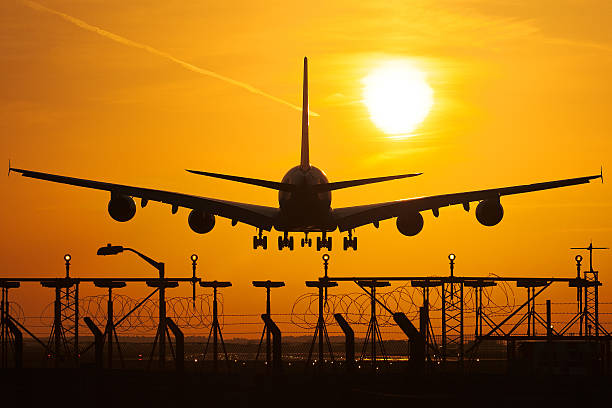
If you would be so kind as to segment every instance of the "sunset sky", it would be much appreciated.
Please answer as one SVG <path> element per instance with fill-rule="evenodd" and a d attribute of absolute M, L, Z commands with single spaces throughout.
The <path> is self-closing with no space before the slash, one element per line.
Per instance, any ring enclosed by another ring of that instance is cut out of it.
<path fill-rule="evenodd" d="M 457 253 L 457 275 L 574 276 L 573 246 L 612 245 L 612 182 L 612 122 L 612 24 L 612 4 L 608 1 L 426 1 L 192 2 L 89 0 L 41 0 L 37 3 L 159 52 L 131 46 L 77 25 L 28 1 L 0 1 L 0 152 L 15 167 L 91 179 L 273 206 L 277 205 L 277 195 L 271 190 L 188 174 L 186 168 L 274 180 L 299 163 L 300 111 L 231 83 L 186 68 L 170 57 L 250 86 L 295 105 L 301 104 L 302 57 L 309 56 L 310 109 L 321 116 L 310 118 L 311 163 L 325 171 L 331 181 L 418 172 L 423 176 L 334 192 L 332 207 L 336 207 L 598 174 L 603 165 L 604 182 L 503 198 L 504 220 L 492 229 L 481 225 L 460 207 L 442 208 L 438 219 L 427 211 L 423 231 L 414 238 L 401 235 L 391 220 L 357 229 L 359 251 L 342 252 L 342 235 L 333 232 L 330 275 L 446 275 L 449 252 Z M 172 216 L 169 206 L 152 202 L 128 223 L 117 223 L 107 214 L 108 193 L 28 179 L 14 174 L 0 179 L 3 196 L 0 214 L 3 276 L 55 276 L 63 274 L 63 254 L 73 254 L 73 276 L 153 276 L 155 271 L 131 254 L 99 258 L 95 250 L 108 242 L 132 247 L 165 262 L 168 276 L 190 276 L 189 254 L 198 253 L 200 274 L 207 279 L 230 280 L 235 286 L 225 291 L 226 312 L 257 313 L 263 310 L 263 293 L 251 286 L 251 280 L 284 280 L 287 286 L 275 300 L 277 311 L 288 311 L 296 297 L 307 291 L 303 281 L 320 276 L 322 253 L 312 249 L 276 250 L 277 231 L 268 234 L 272 249 L 252 251 L 254 228 L 219 218 L 213 232 L 200 236 L 188 229 L 186 208 Z M 433 109 L 409 137 L 391 137 L 374 125 L 363 102 L 364 78 L 379 66 L 397 60 L 419 68 L 433 91 Z M 13 293 L 20 303 L 34 312 L 51 300 L 49 291 L 31 284 Z M 612 302 L 612 252 L 595 255 L 603 283 L 601 301 Z M 133 284 L 121 292 L 141 297 L 147 290 Z M 186 286 L 174 293 L 187 296 L 191 290 Z"/>

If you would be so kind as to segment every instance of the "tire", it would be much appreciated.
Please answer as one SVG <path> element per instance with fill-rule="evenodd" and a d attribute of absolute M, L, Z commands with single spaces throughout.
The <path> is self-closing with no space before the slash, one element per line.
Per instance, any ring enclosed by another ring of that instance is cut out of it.
<path fill-rule="evenodd" d="M 253 236 L 253 248 L 255 251 L 258 247 L 258 238 L 257 236 Z"/>
<path fill-rule="evenodd" d="M 317 237 L 316 242 L 316 250 L 319 251 L 321 250 L 322 242 L 322 241 L 320 237 Z"/>
<path fill-rule="evenodd" d="M 332 237 L 328 237 L 330 238 L 327 238 L 327 247 L 328 251 L 332 251 Z"/>
<path fill-rule="evenodd" d="M 265 251 L 267 248 L 267 236 L 264 236 L 262 240 L 263 240 L 262 245 L 262 246 Z"/>
<path fill-rule="evenodd" d="M 345 252 L 348 248 L 348 239 L 347 237 L 343 237 L 343 248 Z"/>
<path fill-rule="evenodd" d="M 312 240 L 310 237 L 308 240 L 308 246 L 311 247 L 312 245 Z"/>
<path fill-rule="evenodd" d="M 301 247 L 304 247 L 305 245 L 305 239 L 302 238 L 301 241 Z"/>
<path fill-rule="evenodd" d="M 353 243 L 353 250 L 355 250 L 356 252 L 357 248 L 357 237 L 354 237 L 353 240 L 354 240 Z"/>
<path fill-rule="evenodd" d="M 288 246 L 290 250 L 294 250 L 294 239 L 293 237 L 289 237 L 288 242 Z"/>
<path fill-rule="evenodd" d="M 281 250 L 282 250 L 284 246 L 283 244 L 283 240 L 281 236 L 279 236 L 278 239 L 278 249 Z"/>

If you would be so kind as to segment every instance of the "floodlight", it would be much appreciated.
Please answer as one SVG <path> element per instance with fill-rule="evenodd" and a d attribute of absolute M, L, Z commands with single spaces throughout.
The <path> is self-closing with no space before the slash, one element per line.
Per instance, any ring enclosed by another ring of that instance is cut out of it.
<path fill-rule="evenodd" d="M 71 259 L 71 255 L 69 254 L 65 254 L 64 256 L 64 260 L 67 262 L 69 262 Z"/>
<path fill-rule="evenodd" d="M 456 255 L 452 253 L 450 255 L 449 253 L 448 259 L 452 261 L 454 261 L 456 257 Z"/>
<path fill-rule="evenodd" d="M 103 255 L 101 256 L 109 255 L 113 255 L 121 253 L 124 249 L 123 246 L 114 246 L 109 243 L 108 242 L 107 246 L 99 248 L 97 251 L 97 255 Z"/>
<path fill-rule="evenodd" d="M 198 260 L 198 256 L 196 254 L 192 254 L 190 258 L 193 261 L 191 262 L 196 262 Z"/>

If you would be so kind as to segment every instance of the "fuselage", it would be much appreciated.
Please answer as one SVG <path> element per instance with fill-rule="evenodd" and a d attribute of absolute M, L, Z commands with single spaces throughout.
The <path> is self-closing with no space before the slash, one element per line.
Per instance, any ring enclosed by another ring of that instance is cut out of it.
<path fill-rule="evenodd" d="M 282 182 L 297 186 L 296 192 L 279 191 L 279 206 L 281 211 L 280 224 L 274 227 L 279 230 L 294 231 L 331 231 L 335 229 L 331 213 L 331 191 L 319 192 L 313 191 L 312 186 L 329 183 L 324 172 L 311 165 L 307 169 L 297 166 L 290 169 L 283 178 Z"/>

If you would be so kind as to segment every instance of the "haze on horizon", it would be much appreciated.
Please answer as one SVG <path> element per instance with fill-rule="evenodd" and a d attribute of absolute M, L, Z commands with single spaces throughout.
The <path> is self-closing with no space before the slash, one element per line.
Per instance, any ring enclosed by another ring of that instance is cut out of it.
<path fill-rule="evenodd" d="M 336 192 L 333 205 L 338 206 L 418 196 L 582 176 L 612 169 L 611 109 L 612 29 L 609 24 L 612 6 L 606 1 L 514 3 L 502 1 L 436 1 L 416 3 L 344 2 L 285 2 L 265 9 L 245 0 L 211 5 L 152 1 L 145 5 L 118 1 L 41 0 L 41 4 L 172 56 L 252 86 L 298 106 L 301 98 L 301 58 L 309 56 L 310 108 L 321 116 L 310 118 L 311 162 L 326 171 L 330 181 L 424 171 L 419 177 Z M 276 180 L 299 161 L 300 112 L 222 81 L 191 72 L 165 58 L 108 39 L 16 1 L 0 3 L 0 149 L 17 167 L 275 206 L 276 194 L 265 189 L 190 175 L 182 169 L 189 168 Z M 63 274 L 63 253 L 71 252 L 75 276 L 152 275 L 154 271 L 134 256 L 96 257 L 95 250 L 108 242 L 134 247 L 166 263 L 168 276 L 190 275 L 190 253 L 200 254 L 199 271 L 205 278 L 231 280 L 235 286 L 225 292 L 226 310 L 238 313 L 263 307 L 263 298 L 249 283 L 255 279 L 286 280 L 287 286 L 274 308 L 288 309 L 295 298 L 306 291 L 304 280 L 316 278 L 321 270 L 321 254 L 311 249 L 257 252 L 250 248 L 254 228 L 218 219 L 214 231 L 201 237 L 187 227 L 187 209 L 171 216 L 169 206 L 151 203 L 126 224 L 113 222 L 106 212 L 108 194 L 14 177 L 0 179 L 4 199 L 1 213 L 4 276 L 54 276 Z M 504 198 L 505 219 L 495 228 L 484 227 L 460 208 L 441 209 L 439 219 L 425 212 L 425 229 L 413 239 L 400 235 L 391 221 L 358 229 L 360 248 L 357 253 L 341 251 L 339 233 L 333 233 L 332 274 L 446 275 L 448 252 L 457 253 L 457 275 L 574 275 L 572 246 L 612 245 L 611 184 L 593 184 Z M 390 138 L 371 121 L 363 99 L 363 79 L 385 61 L 409 61 L 424 72 L 434 94 L 433 108 L 410 138 Z M 49 293 L 30 285 L 15 299 L 34 308 L 46 304 Z M 611 254 L 600 253 L 594 262 L 602 274 L 602 302 L 610 299 L 606 273 L 612 267 Z M 145 289 L 127 288 L 124 292 L 140 296 Z M 187 285 L 176 294 L 189 295 Z"/>

